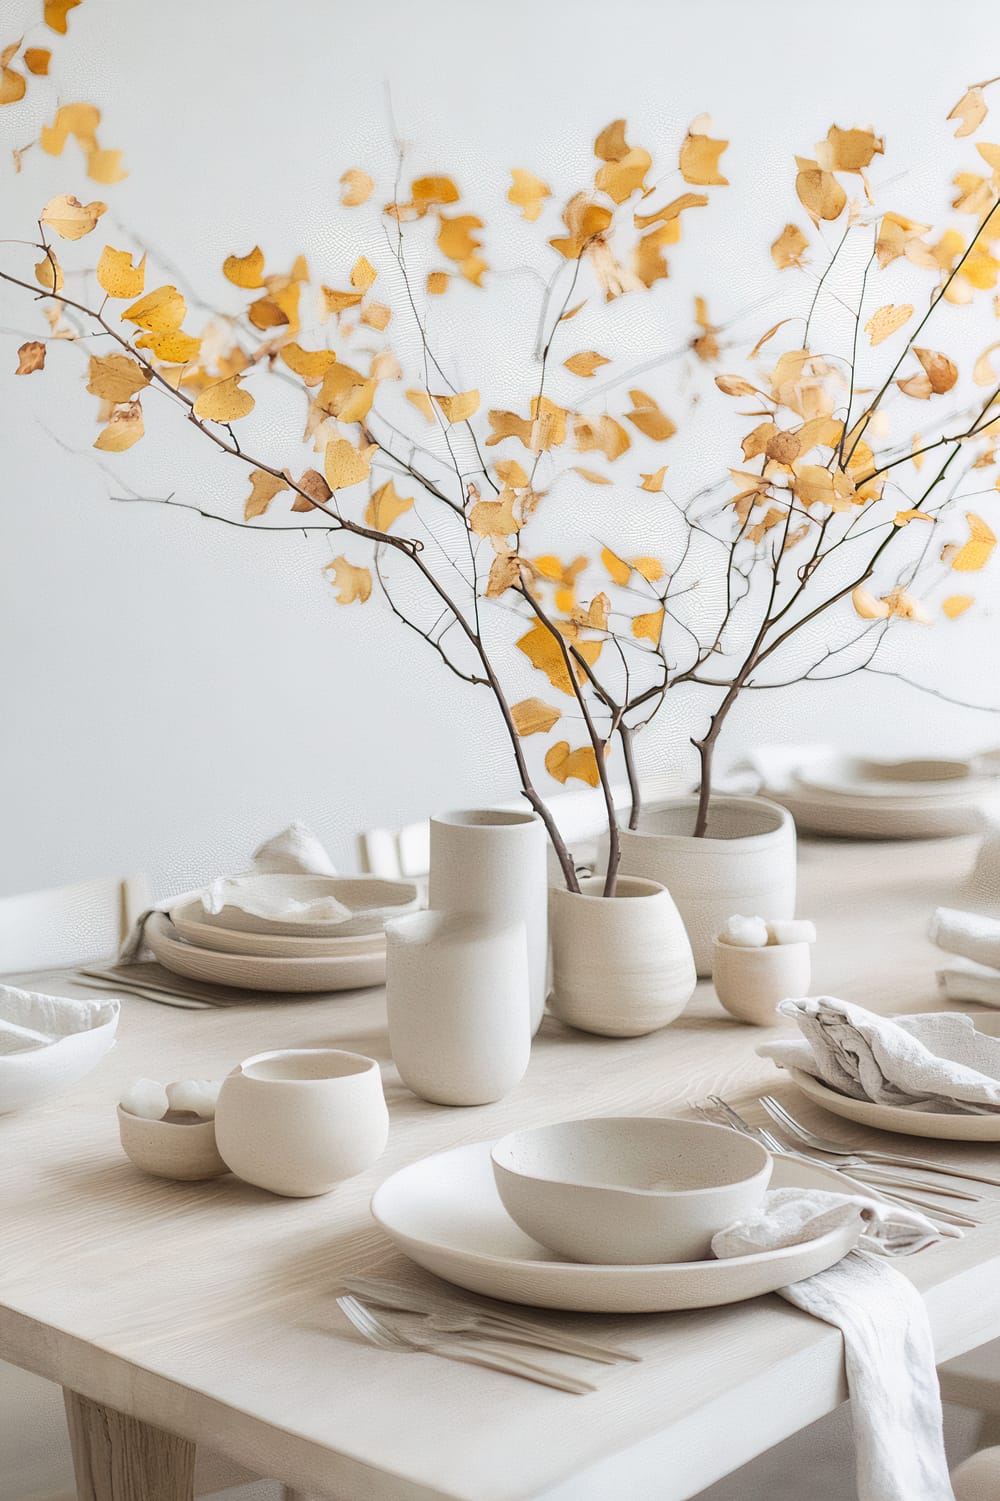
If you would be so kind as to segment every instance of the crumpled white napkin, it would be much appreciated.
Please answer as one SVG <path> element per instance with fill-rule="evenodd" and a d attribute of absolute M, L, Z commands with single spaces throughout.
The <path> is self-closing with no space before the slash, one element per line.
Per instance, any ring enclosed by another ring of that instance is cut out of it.
<path fill-rule="evenodd" d="M 938 984 L 946 999 L 953 1002 L 968 1002 L 1000 1008 L 1000 970 L 957 957 L 936 972 Z"/>
<path fill-rule="evenodd" d="M 332 875 L 337 874 L 325 849 L 315 835 L 302 823 L 296 821 L 260 845 L 253 854 L 250 873 L 291 873 Z M 152 912 L 163 912 L 185 901 L 199 899 L 203 896 L 203 887 L 191 891 L 161 899 L 141 913 L 123 942 L 117 958 L 117 964 L 133 964 L 142 956 L 145 924 Z"/>
<path fill-rule="evenodd" d="M 330 895 L 301 899 L 278 892 L 255 892 L 248 890 L 240 877 L 215 879 L 202 893 L 201 900 L 204 911 L 212 915 L 221 913 L 225 907 L 232 906 L 249 915 L 288 922 L 342 922 L 356 915 L 353 910 Z"/>
<path fill-rule="evenodd" d="M 941 1400 L 932 1339 L 924 1301 L 908 1279 L 867 1250 L 857 1250 L 824 1272 L 779 1290 L 784 1300 L 842 1330 L 855 1441 L 858 1501 L 954 1501 L 943 1443 Z M 937 1238 L 932 1225 L 916 1212 L 832 1193 L 786 1189 L 769 1192 L 759 1212 L 713 1238 L 713 1249 L 720 1258 L 796 1244 L 861 1215 L 866 1226 L 860 1245 L 879 1250 L 881 1257 L 916 1252 Z"/>
<path fill-rule="evenodd" d="M 976 1031 L 971 1017 L 947 1013 L 888 1018 L 834 997 L 822 997 L 781 1001 L 777 1012 L 797 1020 L 803 1039 L 777 1039 L 760 1044 L 756 1052 L 783 1067 L 800 1069 L 851 1098 L 890 1106 L 943 1113 L 991 1113 L 1000 1109 L 1000 1040 Z"/>

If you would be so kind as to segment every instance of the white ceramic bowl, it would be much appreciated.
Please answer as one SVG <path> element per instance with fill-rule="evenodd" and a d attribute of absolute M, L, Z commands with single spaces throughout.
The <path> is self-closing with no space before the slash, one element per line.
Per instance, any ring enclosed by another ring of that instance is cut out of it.
<path fill-rule="evenodd" d="M 492 1161 L 498 1191 L 505 1208 L 522 1230 L 564 1258 L 585 1263 L 631 1265 L 690 1261 L 708 1257 L 713 1233 L 738 1221 L 761 1202 L 771 1174 L 771 1158 L 762 1145 L 722 1127 L 668 1118 L 614 1117 L 577 1120 L 511 1133 L 493 1146 Z"/>
<path fill-rule="evenodd" d="M 219 1154 L 216 1144 L 214 1120 L 202 1120 L 186 1113 L 171 1113 L 164 1119 L 154 1120 L 134 1115 L 118 1105 L 118 1118 L 120 1138 L 123 1149 L 134 1165 L 150 1175 L 183 1181 L 207 1180 L 227 1174 L 230 1170 Z"/>
<path fill-rule="evenodd" d="M 773 1026 L 784 1022 L 775 1009 L 785 998 L 797 998 L 809 994 L 811 978 L 811 945 L 807 942 L 749 947 L 729 943 L 717 938 L 714 943 L 712 976 L 717 995 L 725 1010 L 738 1020 L 752 1025 Z"/>
<path fill-rule="evenodd" d="M 277 873 L 261 873 L 232 878 L 226 883 L 228 892 L 250 899 L 262 898 L 266 901 L 279 897 L 306 904 L 331 897 L 357 914 L 340 921 L 325 919 L 312 921 L 304 914 L 290 918 L 275 918 L 245 911 L 240 905 L 227 904 L 217 913 L 202 912 L 201 921 L 231 930 L 299 937 L 345 937 L 382 931 L 385 920 L 416 909 L 421 905 L 419 889 L 413 882 L 382 879 L 374 876 L 342 877 Z"/>
<path fill-rule="evenodd" d="M 0 1001 L 0 1115 L 26 1108 L 66 1089 L 90 1072 L 113 1045 L 120 1009 L 118 1000 L 88 1001 L 51 997 L 10 988 Z"/>

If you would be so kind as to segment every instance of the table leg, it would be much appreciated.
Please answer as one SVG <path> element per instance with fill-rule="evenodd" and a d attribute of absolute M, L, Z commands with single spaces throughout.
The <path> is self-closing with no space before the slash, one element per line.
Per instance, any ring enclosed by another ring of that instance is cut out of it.
<path fill-rule="evenodd" d="M 64 1396 L 79 1501 L 192 1501 L 195 1446 L 190 1442 L 65 1389 Z"/>

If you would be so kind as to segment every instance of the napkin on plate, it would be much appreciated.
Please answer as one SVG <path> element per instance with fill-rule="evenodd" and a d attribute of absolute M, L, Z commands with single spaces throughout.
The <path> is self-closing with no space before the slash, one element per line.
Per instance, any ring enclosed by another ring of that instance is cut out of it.
<path fill-rule="evenodd" d="M 780 1290 L 783 1299 L 842 1330 L 855 1440 L 858 1501 L 954 1501 L 943 1444 L 941 1400 L 932 1338 L 923 1300 L 910 1281 L 880 1258 L 917 1252 L 938 1238 L 931 1223 L 914 1211 L 836 1193 L 787 1189 L 767 1193 L 762 1210 L 713 1238 L 713 1250 L 720 1258 L 796 1244 L 860 1216 L 865 1223 L 859 1247 L 830 1269 Z"/>
<path fill-rule="evenodd" d="M 292 873 L 330 875 L 336 873 L 323 846 L 315 835 L 302 823 L 295 821 L 285 829 L 263 843 L 254 852 L 249 873 Z M 141 913 L 123 942 L 117 960 L 118 964 L 133 964 L 139 959 L 143 951 L 145 923 L 153 912 L 163 912 L 185 901 L 203 897 L 203 887 L 160 900 Z"/>
<path fill-rule="evenodd" d="M 783 1067 L 800 1069 L 846 1096 L 883 1105 L 942 1113 L 991 1113 L 1000 1109 L 1000 1039 L 977 1032 L 970 1017 L 946 1012 L 888 1019 L 831 996 L 781 1001 L 778 1012 L 796 1020 L 803 1035 L 801 1039 L 778 1039 L 761 1044 L 756 1051 Z"/>
<path fill-rule="evenodd" d="M 288 922 L 319 922 L 340 923 L 354 916 L 354 911 L 331 895 L 326 895 L 303 900 L 278 892 L 247 892 L 240 877 L 215 879 L 202 893 L 202 906 L 207 913 L 220 914 L 226 906 L 232 906 L 249 915 Z"/>

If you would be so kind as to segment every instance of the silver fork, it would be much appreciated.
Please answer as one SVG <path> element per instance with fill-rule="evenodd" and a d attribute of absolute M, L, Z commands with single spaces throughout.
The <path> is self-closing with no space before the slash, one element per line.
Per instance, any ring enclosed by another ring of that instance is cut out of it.
<path fill-rule="evenodd" d="M 514 1356 L 495 1352 L 485 1347 L 418 1338 L 404 1333 L 395 1325 L 376 1315 L 353 1295 L 337 1297 L 337 1304 L 355 1329 L 372 1344 L 381 1349 L 398 1353 L 414 1352 L 435 1354 L 445 1358 L 482 1367 L 528 1380 L 572 1394 L 582 1395 L 597 1390 L 593 1385 L 580 1379 L 529 1363 Z"/>
<path fill-rule="evenodd" d="M 795 1119 L 781 1103 L 772 1096 L 766 1095 L 759 1101 L 772 1117 L 800 1139 L 818 1151 L 838 1154 L 857 1150 L 872 1162 L 914 1168 L 1000 1187 L 1000 1178 L 973 1171 L 965 1166 L 955 1166 L 916 1157 L 886 1152 L 871 1148 L 852 1148 L 850 1143 L 839 1142 L 820 1136 Z"/>
<path fill-rule="evenodd" d="M 841 1169 L 833 1168 L 851 1187 L 865 1195 L 899 1205 L 919 1208 L 932 1220 L 942 1235 L 954 1238 L 961 1235 L 962 1230 L 976 1227 L 979 1222 L 968 1216 L 922 1199 L 909 1192 L 896 1193 L 849 1175 Z M 715 1113 L 697 1104 L 693 1107 L 707 1119 L 717 1121 L 720 1113 L 730 1127 L 757 1140 L 775 1155 L 797 1158 L 810 1164 L 830 1168 L 829 1164 L 807 1153 L 790 1148 L 765 1129 L 753 1127 L 719 1096 L 710 1096 L 709 1101 Z"/>

